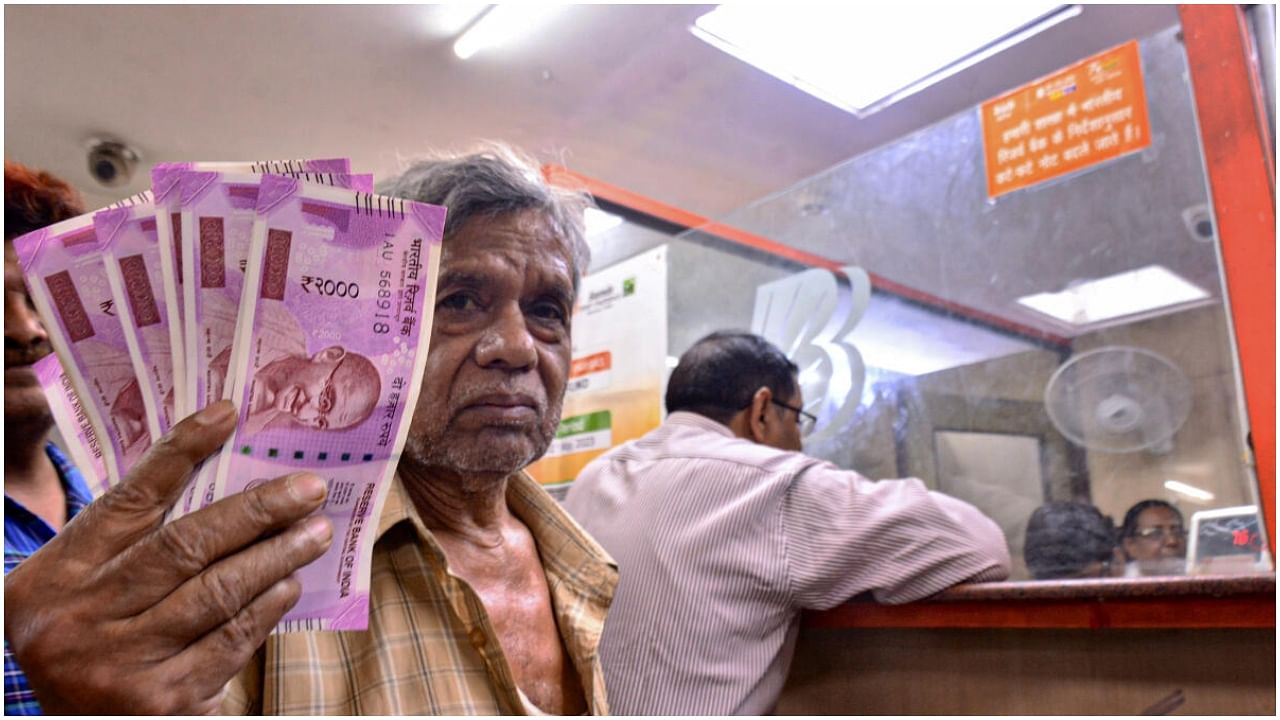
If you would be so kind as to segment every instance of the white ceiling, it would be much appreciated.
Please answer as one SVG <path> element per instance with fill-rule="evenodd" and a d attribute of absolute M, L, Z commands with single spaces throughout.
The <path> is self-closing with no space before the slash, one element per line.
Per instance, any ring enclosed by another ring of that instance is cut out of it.
<path fill-rule="evenodd" d="M 571 6 L 555 16 L 536 34 L 464 62 L 453 57 L 451 45 L 469 14 L 466 7 L 396 6 L 5 6 L 5 156 L 51 170 L 80 186 L 96 206 L 146 187 L 145 171 L 127 189 L 96 189 L 85 168 L 84 141 L 99 132 L 117 135 L 139 148 L 145 163 L 167 160 L 231 160 L 344 155 L 381 177 L 397 172 L 401 159 L 435 147 L 464 148 L 478 139 L 501 139 L 590 176 L 704 215 L 720 216 L 840 162 L 1101 49 L 1176 23 L 1174 6 L 1087 6 L 1081 16 L 861 121 L 709 47 L 689 34 L 688 25 L 710 5 Z"/>
<path fill-rule="evenodd" d="M 391 6 L 5 6 L 5 156 L 62 175 L 84 191 L 91 207 L 99 207 L 149 185 L 145 166 L 158 161 L 350 156 L 356 169 L 384 178 L 398 172 L 404 159 L 437 148 L 463 149 L 484 138 L 508 141 L 547 161 L 707 217 L 723 217 L 815 174 L 1106 48 L 1168 28 L 1178 22 L 1174 5 L 1085 6 L 1080 15 L 862 120 L 826 104 L 699 41 L 687 29 L 710 5 L 591 5 L 566 7 L 537 33 L 462 62 L 450 46 L 479 6 Z M 884 243 L 869 229 L 850 234 L 847 228 L 806 249 L 846 260 L 868 260 L 849 238 L 854 234 L 911 266 L 902 276 L 917 288 L 944 288 L 952 298 L 1003 316 L 1020 312 L 1008 297 L 986 298 L 1007 283 L 988 284 L 983 278 L 949 284 L 911 258 L 921 256 L 898 243 Z M 127 188 L 99 188 L 86 171 L 85 141 L 106 132 L 137 147 L 145 165 Z M 936 317 L 913 322 L 953 350 L 938 355 L 969 360 L 1015 351 L 994 333 L 952 328 Z M 607 238 L 620 251 L 631 246 L 625 232 L 611 231 Z M 883 258 L 863 264 L 879 273 L 893 264 Z M 1022 316 L 1022 322 L 1060 331 L 1045 321 Z M 1049 277 L 1037 290 L 1057 289 L 1058 280 Z M 928 5 L 923 5 L 919 22 L 929 22 Z M 622 252 L 596 253 L 620 260 Z M 843 251 L 821 243 L 846 243 Z"/>

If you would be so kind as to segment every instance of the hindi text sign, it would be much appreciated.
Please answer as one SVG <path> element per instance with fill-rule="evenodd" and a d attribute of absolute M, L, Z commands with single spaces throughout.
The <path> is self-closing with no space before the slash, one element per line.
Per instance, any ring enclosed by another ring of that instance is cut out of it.
<path fill-rule="evenodd" d="M 1144 148 L 1150 144 L 1150 129 L 1137 40 L 1100 53 L 980 105 L 988 194 L 992 198 L 1062 176 Z"/>

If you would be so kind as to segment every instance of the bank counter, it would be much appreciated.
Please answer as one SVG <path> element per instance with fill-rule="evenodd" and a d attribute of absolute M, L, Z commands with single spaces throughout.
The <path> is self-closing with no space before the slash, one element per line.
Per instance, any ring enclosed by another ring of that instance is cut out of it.
<path fill-rule="evenodd" d="M 1272 96 L 1264 98 L 1248 11 L 1238 6 L 1179 6 L 1177 23 L 1146 36 L 1087 50 L 1036 80 L 871 150 L 723 218 L 709 220 L 551 165 L 544 170 L 555 180 L 590 190 L 601 207 L 626 219 L 625 227 L 596 237 L 575 337 L 575 374 L 553 464 L 539 469 L 543 482 L 567 479 L 599 452 L 595 438 L 621 442 L 659 423 L 660 387 L 648 394 L 646 427 L 618 393 L 635 358 L 671 361 L 709 331 L 748 328 L 787 350 L 799 367 L 805 409 L 819 418 L 804 451 L 874 479 L 911 477 L 980 508 L 1002 528 L 1013 560 L 1010 582 L 957 587 L 922 601 L 889 608 L 860 598 L 834 609 L 805 615 L 792 673 L 778 709 L 780 713 L 946 714 L 1275 714 L 1275 666 L 1275 233 Z M 610 316 L 645 344 L 611 346 L 594 330 Z M 608 316 L 627 299 L 652 303 L 642 312 Z"/>
<path fill-rule="evenodd" d="M 957 586 L 925 601 L 889 607 L 858 598 L 833 610 L 805 614 L 793 667 L 777 710 L 782 714 L 1092 714 L 1275 715 L 1275 574 L 1268 575 L 1012 582 Z"/>

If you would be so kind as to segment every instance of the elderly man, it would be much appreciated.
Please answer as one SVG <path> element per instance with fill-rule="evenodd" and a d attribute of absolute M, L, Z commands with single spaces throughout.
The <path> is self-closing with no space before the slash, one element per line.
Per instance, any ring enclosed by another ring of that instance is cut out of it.
<path fill-rule="evenodd" d="M 87 510 L 83 519 L 6 579 L 6 629 L 41 701 L 60 712 L 232 712 L 322 714 L 495 714 L 608 712 L 595 648 L 618 575 L 607 555 L 521 470 L 545 452 L 558 424 L 570 359 L 570 321 L 579 276 L 588 261 L 581 226 L 585 198 L 546 187 L 535 168 L 498 149 L 464 158 L 416 164 L 383 192 L 449 207 L 428 366 L 399 471 L 379 522 L 372 563 L 369 631 L 266 635 L 297 599 L 299 588 L 289 574 L 325 552 L 332 530 L 322 518 L 303 519 L 323 501 L 324 485 L 313 475 L 284 476 L 162 527 L 158 523 L 192 464 L 219 446 L 235 422 L 229 403 L 218 403 L 181 423 L 147 455 L 122 485 Z"/>
<path fill-rule="evenodd" d="M 667 384 L 667 421 L 644 437 L 615 448 L 586 466 L 571 489 L 565 505 L 618 561 L 622 576 L 599 649 L 613 709 L 620 714 L 765 714 L 774 709 L 794 652 L 800 610 L 830 608 L 868 591 L 882 602 L 899 603 L 921 598 L 963 581 L 1004 579 L 1010 559 L 999 527 L 968 504 L 928 490 L 917 480 L 873 481 L 800 453 L 802 428 L 815 420 L 804 411 L 795 364 L 761 337 L 744 333 L 716 333 L 698 341 L 681 357 Z"/>

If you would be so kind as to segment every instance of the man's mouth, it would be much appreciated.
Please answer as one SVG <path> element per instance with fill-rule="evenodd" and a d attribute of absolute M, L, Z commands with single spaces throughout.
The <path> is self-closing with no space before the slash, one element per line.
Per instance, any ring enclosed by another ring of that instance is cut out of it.
<path fill-rule="evenodd" d="M 32 366 L 36 361 L 48 354 L 26 353 L 22 354 L 6 353 L 4 361 L 5 385 L 30 385 L 38 382 Z"/>
<path fill-rule="evenodd" d="M 7 349 L 4 356 L 4 368 L 6 372 L 12 369 L 28 369 L 38 361 L 44 357 L 50 354 L 51 350 L 47 348 L 42 349 L 35 349 L 27 351 L 16 351 L 12 349 Z"/>
<path fill-rule="evenodd" d="M 31 365 L 22 365 L 10 366 L 6 365 L 4 372 L 5 382 L 5 386 L 21 386 L 38 384 L 38 380 Z"/>
<path fill-rule="evenodd" d="M 483 422 L 490 422 L 500 424 L 524 424 L 539 419 L 538 402 L 531 395 L 524 393 L 504 393 L 500 392 L 487 394 L 471 399 L 459 411 L 460 415 L 473 417 Z"/>

